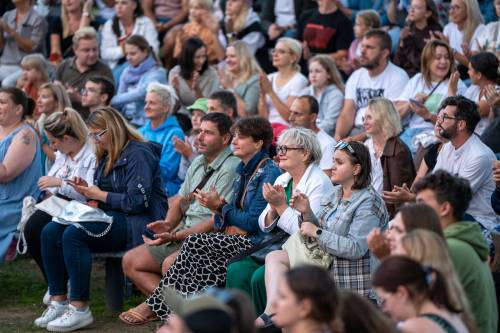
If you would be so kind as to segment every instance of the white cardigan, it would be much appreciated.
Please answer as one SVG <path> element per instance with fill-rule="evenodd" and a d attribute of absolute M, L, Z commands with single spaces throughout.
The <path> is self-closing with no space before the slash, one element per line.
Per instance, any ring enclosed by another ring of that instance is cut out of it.
<path fill-rule="evenodd" d="M 117 64 L 119 59 L 125 56 L 122 49 L 119 45 L 115 34 L 112 29 L 113 19 L 110 19 L 104 24 L 102 32 L 101 51 L 101 58 L 112 70 Z M 145 16 L 141 16 L 136 18 L 134 27 L 131 35 L 139 35 L 145 38 L 152 48 L 155 53 L 158 54 L 159 46 L 158 33 L 151 19 Z M 121 33 L 123 34 L 124 30 L 123 25 L 119 23 Z"/>
<path fill-rule="evenodd" d="M 295 189 L 307 195 L 309 200 L 312 211 L 316 216 L 320 213 L 321 207 L 321 199 L 333 197 L 334 191 L 334 187 L 329 177 L 321 170 L 319 166 L 315 164 L 311 164 L 306 170 Z M 298 223 L 300 214 L 298 211 L 290 207 L 286 208 L 282 215 L 269 226 L 265 226 L 265 218 L 267 214 L 271 209 L 269 203 L 259 217 L 259 225 L 262 231 L 267 232 L 271 231 L 276 225 L 289 234 L 292 234 L 299 229 Z M 274 183 L 286 187 L 291 179 L 291 175 L 287 172 L 279 176 Z"/>

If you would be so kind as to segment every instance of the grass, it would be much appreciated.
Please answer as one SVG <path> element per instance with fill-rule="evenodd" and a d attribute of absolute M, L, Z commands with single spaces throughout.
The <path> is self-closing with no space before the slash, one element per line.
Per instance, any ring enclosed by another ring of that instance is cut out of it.
<path fill-rule="evenodd" d="M 47 288 L 42 276 L 33 260 L 24 256 L 11 263 L 0 267 L 0 333 L 33 332 L 46 332 L 45 328 L 41 329 L 33 325 L 33 320 L 42 313 L 45 307 L 42 303 L 42 298 Z M 104 269 L 104 264 L 96 261 L 93 266 L 92 279 L 91 277 L 90 305 L 95 321 L 89 328 L 77 332 L 118 332 L 122 333 L 135 332 L 154 332 L 159 324 L 153 323 L 146 326 L 136 327 L 128 326 L 119 321 L 117 314 L 107 311 L 105 304 Z M 144 301 L 144 296 L 134 295 L 125 299 L 124 309 L 128 309 Z"/>

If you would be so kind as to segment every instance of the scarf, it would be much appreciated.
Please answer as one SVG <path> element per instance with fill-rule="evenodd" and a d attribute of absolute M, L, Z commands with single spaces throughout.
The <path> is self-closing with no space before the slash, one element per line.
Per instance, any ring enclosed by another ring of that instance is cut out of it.
<path fill-rule="evenodd" d="M 119 93 L 123 93 L 127 91 L 131 87 L 136 85 L 144 74 L 152 68 L 157 65 L 155 60 L 150 54 L 147 58 L 136 67 L 129 65 L 125 68 L 121 76 L 120 80 L 120 84 Z"/>

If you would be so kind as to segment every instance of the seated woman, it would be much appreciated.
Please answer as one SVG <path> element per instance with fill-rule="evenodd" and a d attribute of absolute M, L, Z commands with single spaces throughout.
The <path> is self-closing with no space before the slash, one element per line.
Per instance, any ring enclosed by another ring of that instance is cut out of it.
<path fill-rule="evenodd" d="M 185 40 L 189 38 L 196 37 L 202 40 L 206 46 L 206 55 L 210 64 L 216 64 L 224 59 L 224 49 L 218 39 L 219 28 L 220 29 L 218 20 L 214 15 L 214 7 L 213 0 L 190 0 L 189 3 L 190 16 L 189 18 L 190 22 L 182 26 L 182 28 L 176 33 L 174 45 L 169 45 L 165 42 L 164 50 L 171 50 L 173 58 L 178 58 L 181 53 Z M 163 57 L 168 57 L 165 53 Z"/>
<path fill-rule="evenodd" d="M 86 201 L 85 197 L 79 193 L 69 184 L 76 176 L 84 180 L 89 184 L 92 184 L 96 165 L 96 159 L 93 147 L 87 140 L 88 130 L 83 120 L 77 111 L 67 107 L 63 112 L 55 112 L 46 118 L 43 131 L 51 144 L 51 148 L 55 150 L 55 162 L 46 175 L 38 179 L 38 186 L 44 193 L 44 198 L 54 195 L 71 200 Z M 52 220 L 52 216 L 41 210 L 36 210 L 27 222 L 24 231 L 29 252 L 41 271 L 46 281 L 47 279 L 42 260 L 40 236 L 44 227 Z"/>
<path fill-rule="evenodd" d="M 293 207 L 301 214 L 303 222 L 288 226 L 298 232 L 303 236 L 317 241 L 320 247 L 332 256 L 333 260 L 330 271 L 338 287 L 353 290 L 366 297 L 371 296 L 370 275 L 373 270 L 372 257 L 367 245 L 366 237 L 374 227 L 385 228 L 389 217 L 383 200 L 370 184 L 371 164 L 368 149 L 361 143 L 340 141 L 337 145 L 334 155 L 334 165 L 332 171 L 331 182 L 335 184 L 333 196 L 324 196 L 319 200 L 322 208 L 319 213 L 311 209 L 310 203 L 314 204 L 317 199 L 309 198 L 306 193 L 301 192 L 294 195 L 291 202 Z M 266 309 L 256 321 L 257 325 L 266 326 L 275 312 L 273 304 L 278 295 L 277 282 L 290 267 L 291 259 L 287 250 L 279 250 L 270 253 L 266 258 L 265 274 L 267 301 Z"/>
<path fill-rule="evenodd" d="M 500 0 L 494 0 L 493 4 L 498 20 L 494 21 L 487 24 L 482 34 L 477 38 L 478 46 L 478 51 L 485 52 L 491 52 L 500 57 L 500 34 L 498 33 L 500 28 Z"/>
<path fill-rule="evenodd" d="M 390 224 L 388 230 L 382 233 L 380 228 L 376 228 L 371 231 L 367 237 L 368 247 L 374 256 L 381 260 L 391 254 L 395 254 L 402 238 L 408 233 L 416 229 L 423 229 L 431 231 L 444 238 L 443 231 L 438 216 L 430 206 L 420 203 L 413 203 L 402 205 Z"/>
<path fill-rule="evenodd" d="M 276 312 L 272 319 L 274 325 L 286 332 L 317 333 L 330 333 L 334 332 L 332 325 L 336 318 L 339 305 L 339 297 L 336 285 L 332 277 L 324 270 L 318 267 L 312 266 L 303 266 L 289 270 L 280 281 L 278 287 L 279 293 L 274 305 Z"/>
<path fill-rule="evenodd" d="M 167 83 L 167 74 L 165 70 L 159 63 L 155 55 L 147 41 L 144 37 L 137 35 L 133 35 L 125 42 L 125 51 L 128 63 L 121 74 L 118 86 L 117 94 L 111 99 L 111 105 L 120 111 L 131 124 L 137 127 L 143 126 L 147 120 L 144 111 L 144 99 L 146 95 L 147 86 L 152 82 Z"/>
<path fill-rule="evenodd" d="M 37 100 L 41 86 L 49 82 L 49 66 L 42 54 L 31 54 L 24 57 L 21 62 L 21 67 L 23 70 L 23 74 L 21 78 L 22 84 L 22 90 L 26 93 L 28 97 L 35 101 Z M 41 113 L 37 104 L 32 116 L 35 121 L 40 117 Z"/>
<path fill-rule="evenodd" d="M 159 46 L 158 34 L 154 25 L 150 18 L 144 16 L 139 0 L 116 0 L 115 5 L 116 16 L 105 23 L 102 30 L 102 39 L 100 47 L 100 54 L 102 59 L 113 71 L 115 82 L 119 81 L 120 74 L 123 69 L 126 55 L 125 44 L 128 38 L 134 35 L 139 35 L 146 39 L 151 48 L 153 53 L 158 54 Z"/>
<path fill-rule="evenodd" d="M 468 333 L 468 329 L 460 317 L 461 310 L 452 303 L 453 297 L 446 281 L 449 277 L 445 276 L 438 270 L 429 266 L 424 267 L 415 260 L 402 256 L 391 256 L 383 261 L 373 275 L 373 285 L 384 309 L 398 325 L 400 331 L 414 333 L 420 332 L 439 333 L 447 332 Z"/>
<path fill-rule="evenodd" d="M 251 53 L 247 45 L 242 41 L 235 41 L 228 46 L 226 50 L 226 70 L 219 71 L 220 83 L 222 88 L 233 91 L 237 101 L 237 108 L 238 116 L 242 118 L 251 115 L 256 115 L 259 99 L 259 74 L 261 70 L 254 57 Z"/>
<path fill-rule="evenodd" d="M 321 149 L 315 134 L 310 130 L 302 128 L 291 128 L 282 132 L 278 139 L 277 156 L 279 160 L 279 167 L 286 172 L 277 178 L 273 185 L 265 183 L 263 190 L 264 197 L 268 203 L 266 207 L 259 217 L 259 226 L 264 232 L 269 233 L 281 230 L 288 234 L 292 234 L 298 230 L 300 213 L 289 204 L 293 193 L 303 193 L 311 199 L 312 210 L 315 214 L 319 214 L 323 208 L 321 204 L 321 198 L 333 196 L 334 189 L 330 180 L 318 165 L 321 159 Z M 228 266 L 226 287 L 242 289 L 252 296 L 253 303 L 259 313 L 263 312 L 266 302 L 266 289 L 264 281 L 264 261 L 248 256 Z M 270 252 L 272 248 L 266 246 L 261 253 L 261 257 Z"/>
<path fill-rule="evenodd" d="M 300 96 L 305 95 L 313 96 L 317 99 L 319 106 L 319 111 L 316 122 L 317 126 L 328 134 L 333 137 L 335 133 L 336 123 L 342 109 L 343 104 L 345 87 L 341 76 L 333 59 L 326 55 L 316 55 L 309 62 L 309 77 L 310 85 L 301 91 Z"/>
<path fill-rule="evenodd" d="M 40 116 L 35 126 L 41 138 L 42 158 L 42 165 L 45 175 L 45 171 L 50 169 L 56 158 L 54 149 L 50 145 L 50 143 L 45 133 L 44 128 L 45 121 L 47 117 L 56 112 L 63 112 L 65 108 L 72 106 L 70 98 L 64 87 L 59 83 L 45 83 L 39 89 L 38 98 L 35 102 L 40 113 Z"/>
<path fill-rule="evenodd" d="M 8 250 L 12 251 L 7 259 L 14 260 L 17 242 L 14 238 L 16 228 L 21 217 L 23 199 L 27 196 L 38 198 L 40 192 L 35 181 L 42 176 L 40 145 L 36 131 L 26 123 L 26 118 L 30 117 L 34 108 L 34 104 L 21 89 L 8 87 L 10 88 L 0 88 L 0 104 L 1 108 L 0 127 L 0 234 L 0 265 L 4 262 Z"/>
<path fill-rule="evenodd" d="M 411 185 L 413 182 L 416 174 L 411 153 L 406 144 L 402 142 L 399 136 L 401 129 L 400 117 L 393 104 L 390 100 L 383 98 L 376 98 L 370 100 L 366 109 L 364 119 L 364 126 L 366 133 L 369 137 L 365 144 L 369 151 L 372 169 L 371 170 L 371 183 L 375 190 L 380 194 L 384 191 L 392 191 L 394 186 Z M 397 206 L 393 204 L 386 204 L 391 219 L 397 211 Z"/>
<path fill-rule="evenodd" d="M 395 104 L 404 125 L 403 132 L 400 137 L 403 142 L 410 148 L 412 155 L 416 153 L 419 143 L 414 144 L 413 139 L 416 135 L 424 132 L 428 132 L 432 135 L 433 130 L 437 117 L 437 112 L 440 104 L 447 96 L 463 95 L 466 90 L 465 84 L 458 78 L 458 74 L 453 75 L 455 67 L 453 59 L 453 52 L 446 42 L 438 40 L 431 40 L 424 48 L 422 52 L 422 61 L 421 72 L 412 77 L 405 87 L 401 95 L 396 99 Z"/>
<path fill-rule="evenodd" d="M 180 51 L 178 65 L 170 70 L 168 81 L 175 89 L 179 98 L 181 109 L 185 109 L 194 103 L 199 98 L 207 97 L 218 89 L 220 84 L 217 72 L 209 63 L 207 59 L 207 48 L 202 40 L 196 37 L 185 39 L 182 49 Z"/>
<path fill-rule="evenodd" d="M 233 154 L 241 159 L 237 172 L 241 176 L 233 182 L 233 199 L 229 203 L 214 190 L 208 192 L 196 191 L 194 195 L 201 205 L 211 210 L 214 214 L 214 228 L 222 232 L 193 234 L 186 238 L 175 261 L 163 277 L 159 285 L 145 303 L 150 307 L 138 306 L 135 311 L 145 311 L 141 314 L 145 318 L 150 318 L 154 314 L 165 322 L 172 313 L 167 301 L 162 295 L 165 288 L 172 288 L 185 297 L 211 287 L 224 285 L 226 277 L 226 268 L 228 260 L 260 241 L 263 236 L 258 227 L 258 217 L 265 207 L 266 203 L 262 191 L 264 185 L 274 181 L 280 173 L 279 169 L 269 157 L 268 152 L 273 136 L 272 128 L 268 121 L 259 117 L 250 117 L 239 120 L 233 127 Z M 131 322 L 125 313 L 119 317 L 126 323 L 137 324 L 135 321 Z"/>
<path fill-rule="evenodd" d="M 72 39 L 75 32 L 81 28 L 91 26 L 98 30 L 99 26 L 96 22 L 92 20 L 91 10 L 92 10 L 93 1 L 78 0 L 74 1 L 61 1 L 61 6 L 60 15 L 47 15 L 49 38 L 49 42 L 48 44 L 50 53 L 49 60 L 54 66 L 58 66 L 64 59 L 74 56 L 73 45 Z"/>
<path fill-rule="evenodd" d="M 463 288 L 450 255 L 448 246 L 446 241 L 442 234 L 418 228 L 417 229 L 407 233 L 400 241 L 395 250 L 395 254 L 404 255 L 409 257 L 419 262 L 420 264 L 433 267 L 436 270 L 440 271 L 442 275 L 447 277 L 446 281 L 448 290 L 450 291 L 451 301 L 457 309 L 461 309 L 461 316 L 464 323 L 468 328 L 470 333 L 476 329 L 472 314 L 470 310 L 469 302 Z"/>
<path fill-rule="evenodd" d="M 449 23 L 444 28 L 442 33 L 437 32 L 437 36 L 449 44 L 453 51 L 454 59 L 457 65 L 457 69 L 460 73 L 460 77 L 463 81 L 469 78 L 467 72 L 469 59 L 473 52 L 478 51 L 478 38 L 483 35 L 485 27 L 483 23 L 484 21 L 477 1 L 473 0 L 452 0 L 448 12 Z"/>
<path fill-rule="evenodd" d="M 224 47 L 229 44 L 237 40 L 241 40 L 247 45 L 249 50 L 252 55 L 256 55 L 257 51 L 265 45 L 265 37 L 259 17 L 253 10 L 251 1 L 243 0 L 227 0 L 226 2 L 224 22 L 219 34 L 219 39 Z"/>
<path fill-rule="evenodd" d="M 42 258 L 49 285 L 51 300 L 47 309 L 35 322 L 38 327 L 46 327 L 51 331 L 72 331 L 89 325 L 94 321 L 88 304 L 92 263 L 92 253 L 122 251 L 142 243 L 142 234 L 147 223 L 164 218 L 167 208 L 167 199 L 163 191 L 159 167 L 160 146 L 156 144 L 144 142 L 144 139 L 127 124 L 125 119 L 112 107 L 104 107 L 94 111 L 88 118 L 89 135 L 93 140 L 96 148 L 97 168 L 94 178 L 94 186 L 79 177 L 69 184 L 87 200 L 97 202 L 98 207 L 114 219 L 111 226 L 100 222 L 84 222 L 85 231 L 72 225 L 64 225 L 54 221 L 49 222 L 43 229 L 41 239 Z M 68 305 L 67 287 L 68 277 L 71 285 Z M 87 233 L 101 233 L 100 237 L 92 237 Z"/>
<path fill-rule="evenodd" d="M 409 9 L 407 20 L 409 24 L 401 30 L 401 35 L 394 59 L 394 63 L 405 70 L 411 78 L 418 73 L 423 71 L 421 68 L 421 58 L 422 52 L 428 40 L 433 36 L 433 32 L 442 31 L 442 27 L 439 23 L 438 11 L 435 1 L 431 0 L 412 0 Z"/>
<path fill-rule="evenodd" d="M 482 52 L 474 55 L 470 58 L 468 73 L 472 84 L 466 91 L 464 96 L 470 99 L 478 104 L 478 110 L 481 116 L 481 120 L 477 125 L 474 132 L 481 137 L 484 131 L 490 124 L 495 117 L 492 106 L 491 106 L 486 97 L 486 88 L 491 85 L 496 91 L 499 87 L 499 81 L 500 77 L 498 71 L 499 62 L 494 53 L 486 52 Z"/>
<path fill-rule="evenodd" d="M 278 40 L 275 47 L 272 51 L 272 64 L 278 71 L 268 75 L 267 77 L 263 74 L 260 75 L 260 89 L 259 114 L 268 119 L 272 123 L 278 123 L 288 125 L 288 120 L 290 113 L 289 109 L 293 102 L 300 94 L 300 93 L 308 84 L 307 78 L 301 73 L 299 63 L 302 53 L 301 43 L 294 39 L 284 37 Z"/>

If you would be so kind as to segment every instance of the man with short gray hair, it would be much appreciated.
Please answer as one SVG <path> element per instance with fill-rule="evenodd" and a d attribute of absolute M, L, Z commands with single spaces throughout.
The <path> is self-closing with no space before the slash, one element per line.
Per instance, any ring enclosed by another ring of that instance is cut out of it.
<path fill-rule="evenodd" d="M 104 76 L 114 83 L 113 75 L 110 68 L 99 60 L 97 34 L 94 28 L 90 27 L 85 27 L 78 30 L 73 37 L 73 47 L 75 56 L 64 60 L 58 68 L 56 72 L 56 80 L 62 83 L 66 88 L 72 102 L 73 107 L 86 119 L 89 113 L 88 109 L 81 105 L 82 99 L 81 91 L 85 88 L 85 84 L 90 77 L 95 76 Z"/>

